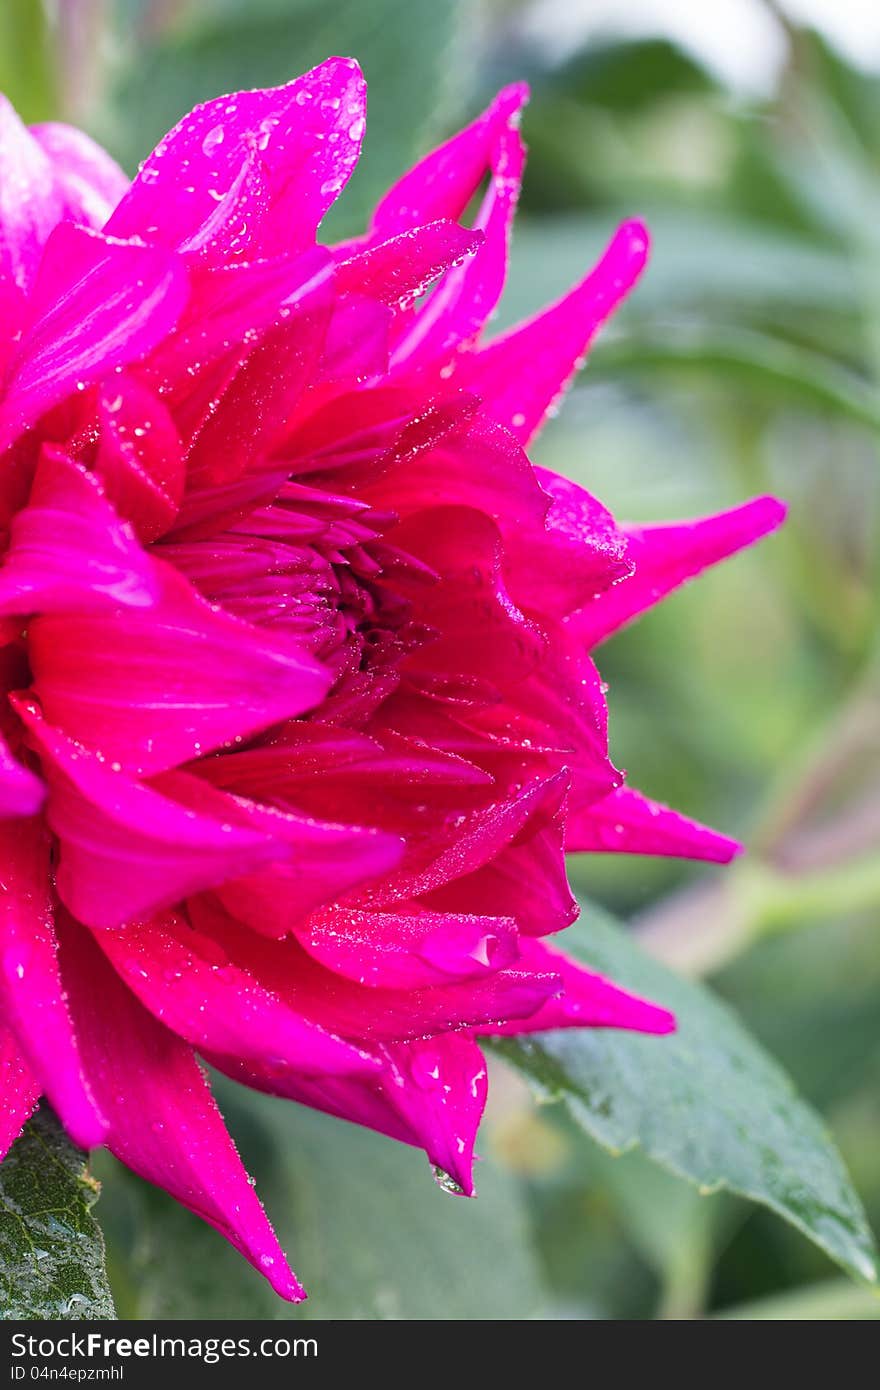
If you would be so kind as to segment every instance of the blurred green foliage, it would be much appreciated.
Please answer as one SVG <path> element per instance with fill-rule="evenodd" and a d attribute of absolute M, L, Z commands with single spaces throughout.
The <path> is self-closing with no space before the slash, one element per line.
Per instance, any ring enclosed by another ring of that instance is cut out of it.
<path fill-rule="evenodd" d="M 538 461 L 579 479 L 621 515 L 635 520 L 708 512 L 766 488 L 788 499 L 791 519 L 783 534 L 705 577 L 599 654 L 611 696 L 613 756 L 647 792 L 745 839 L 751 853 L 730 871 L 592 857 L 571 866 L 576 886 L 631 919 L 648 948 L 682 971 L 709 975 L 829 1121 L 877 1228 L 880 1218 L 880 676 L 877 651 L 880 543 L 880 80 L 848 66 L 817 34 L 788 27 L 786 66 L 771 97 L 746 102 L 666 40 L 594 44 L 557 62 L 517 35 L 520 4 L 498 0 L 69 0 L 52 43 L 37 0 L 6 0 L 0 25 L 0 78 L 30 117 L 62 113 L 89 126 L 130 167 L 187 107 L 222 88 L 279 82 L 334 50 L 361 57 L 372 87 L 365 160 L 334 228 L 352 230 L 385 182 L 431 142 L 474 113 L 500 82 L 526 75 L 534 91 L 523 129 L 532 151 L 502 324 L 534 309 L 583 273 L 621 215 L 646 216 L 655 238 L 652 267 L 533 453 Z M 484 1141 L 508 1186 L 515 1175 L 553 1317 L 868 1317 L 880 1311 L 872 1296 L 832 1278 L 827 1259 L 771 1216 L 728 1197 L 700 1198 L 635 1155 L 614 1161 L 596 1150 L 554 1106 L 536 1112 L 518 1080 L 499 1070 Z M 323 1126 L 340 1166 L 372 1163 L 383 1143 L 308 1117 L 277 1124 L 274 1154 L 255 1148 L 254 1170 L 271 1184 L 285 1143 L 303 1143 L 303 1168 Z M 111 1261 L 121 1308 L 139 1279 L 142 1298 L 155 1298 L 142 1230 L 120 1182 L 111 1213 Z M 525 1252 L 499 1263 L 495 1284 L 475 1282 L 473 1316 L 495 1316 L 508 1264 L 518 1285 L 509 1307 L 520 1312 L 533 1265 Z M 183 1236 L 153 1220 L 153 1241 L 207 1240 L 221 1270 L 218 1242 L 176 1214 Z M 263 1125 L 265 1103 L 236 1095 L 245 1124 Z M 412 1219 L 408 1196 L 379 1221 L 383 1231 Z M 401 1316 L 401 1308 L 358 1305 L 349 1316 Z M 72 11 L 94 42 L 74 41 Z M 460 1234 L 465 1259 L 482 1237 Z M 434 1316 L 462 1316 L 439 1300 Z"/>

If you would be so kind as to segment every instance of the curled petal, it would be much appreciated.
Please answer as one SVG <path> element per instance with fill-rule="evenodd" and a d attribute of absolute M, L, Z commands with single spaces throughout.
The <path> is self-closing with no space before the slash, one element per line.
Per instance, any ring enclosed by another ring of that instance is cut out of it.
<path fill-rule="evenodd" d="M 264 987 L 246 971 L 236 967 L 212 940 L 192 929 L 180 916 L 170 913 L 99 933 L 99 945 L 120 976 L 148 1010 L 174 1032 L 202 1051 L 217 1051 L 268 1063 L 285 1062 L 300 1067 L 305 1073 L 330 1074 L 371 1073 L 379 1067 L 375 1058 L 300 1017 L 273 989 Z"/>
<path fill-rule="evenodd" d="M 473 255 L 483 243 L 482 232 L 464 228 L 448 218 L 441 218 L 426 225 L 405 230 L 382 240 L 367 241 L 366 245 L 351 244 L 337 251 L 335 282 L 341 292 L 354 292 L 375 298 L 392 307 L 406 308 L 438 277 Z"/>
<path fill-rule="evenodd" d="M 490 414 L 525 444 L 531 440 L 581 364 L 591 340 L 634 285 L 648 258 L 648 235 L 642 223 L 630 222 L 621 225 L 596 267 L 562 299 L 527 322 L 507 332 L 478 351 L 457 357 L 454 382 L 480 396 Z"/>
<path fill-rule="evenodd" d="M 298 940 L 313 958 L 333 972 L 362 984 L 380 988 L 411 989 L 482 977 L 514 963 L 518 955 L 516 924 L 511 918 L 425 911 L 414 904 L 411 910 L 388 913 L 331 908 L 312 914 L 297 932 Z"/>
<path fill-rule="evenodd" d="M 292 1099 L 425 1150 L 430 1161 L 442 1173 L 446 1189 L 470 1196 L 475 1195 L 472 1175 L 475 1138 L 485 1104 L 487 1084 L 486 1062 L 477 1044 L 465 1034 L 446 1034 L 378 1048 L 383 1070 L 365 1082 L 355 1078 L 310 1078 L 289 1070 L 254 1065 L 234 1057 L 211 1055 L 212 1064 L 233 1078 L 259 1090 Z"/>
<path fill-rule="evenodd" d="M 365 123 L 365 85 L 357 64 L 348 58 L 332 58 L 284 87 L 231 94 L 208 102 L 184 117 L 148 158 L 108 224 L 107 231 L 121 237 L 137 236 L 172 247 L 187 245 L 203 253 L 209 247 L 212 259 L 254 258 L 305 249 L 312 244 L 319 223 L 347 181 L 357 161 Z"/>
<path fill-rule="evenodd" d="M 285 1299 L 296 1302 L 306 1296 L 291 1270 L 238 1156 L 190 1047 L 156 1020 L 123 985 L 88 932 L 69 918 L 60 924 L 61 960 L 70 995 L 70 1004 L 90 1081 L 108 1122 L 107 1147 L 139 1176 L 164 1188 L 229 1240 Z"/>
<path fill-rule="evenodd" d="M 151 561 L 159 597 L 151 608 L 37 617 L 29 627 L 29 647 L 35 689 L 48 719 L 133 772 L 151 774 L 314 706 L 324 693 L 331 679 L 322 666 L 295 644 L 211 608 L 170 565 Z"/>
<path fill-rule="evenodd" d="M 777 528 L 784 519 L 787 510 L 782 502 L 772 496 L 762 496 L 723 513 L 682 523 L 626 527 L 627 553 L 635 572 L 619 585 L 603 593 L 571 617 L 570 626 L 579 639 L 592 648 L 642 614 L 672 591 L 710 566 L 736 553 Z"/>
<path fill-rule="evenodd" d="M 566 826 L 566 850 L 575 852 L 580 851 L 667 856 L 726 863 L 738 854 L 742 848 L 737 842 L 686 817 L 628 787 L 620 787 L 602 800 L 584 806 L 570 816 Z"/>
<path fill-rule="evenodd" d="M 139 360 L 175 326 L 187 296 L 187 279 L 180 260 L 159 248 L 114 241 L 70 223 L 60 223 L 49 237 L 29 303 L 30 321 L 7 368 L 4 399 L 0 405 L 0 449 L 6 448 L 19 434 L 67 396 L 117 368 Z"/>
<path fill-rule="evenodd" d="M 53 1105 L 75 1142 L 87 1149 L 103 1142 L 106 1127 L 85 1076 L 78 1043 L 74 1034 L 59 969 L 50 890 L 49 840 L 40 822 L 31 819 L 0 823 L 0 861 L 3 867 L 0 889 L 0 998 L 5 1025 L 13 1031 L 30 1070 Z"/>
<path fill-rule="evenodd" d="M 469 875 L 457 875 L 425 895 L 425 903 L 434 908 L 463 911 L 468 905 L 502 913 L 513 918 L 520 932 L 539 936 L 561 930 L 576 919 L 579 909 L 567 879 L 563 849 L 568 785 L 568 776 L 561 772 L 533 790 L 533 798 L 528 821 L 505 845 L 501 846 Z"/>
<path fill-rule="evenodd" d="M 469 981 L 414 989 L 380 989 L 355 983 L 322 967 L 293 939 L 275 941 L 254 933 L 203 897 L 189 903 L 189 914 L 196 929 L 213 938 L 237 965 L 276 990 L 299 1013 L 329 1031 L 353 1040 L 368 1039 L 371 1051 L 375 1042 L 403 1041 L 497 1019 L 530 1015 L 560 988 L 556 973 L 520 972 L 518 961 L 508 968 Z"/>
<path fill-rule="evenodd" d="M 525 148 L 518 131 L 512 124 L 501 124 L 490 152 L 491 179 L 474 228 L 484 239 L 471 258 L 449 271 L 428 301 L 420 308 L 397 344 L 392 359 L 393 367 L 407 371 L 447 361 L 452 351 L 477 339 L 501 299 L 507 270 L 508 246 L 525 163 Z"/>
<path fill-rule="evenodd" d="M 654 1034 L 665 1034 L 675 1030 L 675 1017 L 665 1009 L 628 993 L 612 982 L 572 961 L 556 949 L 534 939 L 522 942 L 522 963 L 542 973 L 551 967 L 562 975 L 563 987 L 559 994 L 548 1001 L 528 1020 L 514 1020 L 506 1024 L 480 1029 L 482 1033 L 506 1036 L 570 1027 L 608 1027 Z"/>
<path fill-rule="evenodd" d="M 387 235 L 444 217 L 457 219 L 465 209 L 487 170 L 500 131 L 511 126 L 528 98 L 528 87 L 521 82 L 503 89 L 485 112 L 470 125 L 428 155 L 401 178 L 378 203 L 372 222 L 373 233 Z"/>
<path fill-rule="evenodd" d="M 3 1160 L 37 1106 L 41 1092 L 41 1087 L 29 1070 L 14 1036 L 6 1027 L 0 1025 L 0 1163 Z"/>
<path fill-rule="evenodd" d="M 115 374 L 109 385 L 105 385 L 98 404 L 100 434 L 96 463 L 96 472 L 115 511 L 131 524 L 142 543 L 153 541 L 167 531 L 176 519 L 184 488 L 186 469 L 182 442 L 171 414 L 157 395 L 131 374 Z"/>
<path fill-rule="evenodd" d="M 0 818 L 34 815 L 40 808 L 45 796 L 45 788 L 41 780 L 14 757 L 5 739 L 0 734 Z"/>
<path fill-rule="evenodd" d="M 22 122 L 6 97 L 0 94 L 0 147 L 3 153 L 3 174 L 0 180 L 0 279 L 25 291 L 29 290 L 35 277 L 44 246 L 52 230 L 64 215 L 65 202 L 48 155 Z"/>
<path fill-rule="evenodd" d="M 14 696 L 13 703 L 39 756 L 49 788 L 47 819 L 60 844 L 56 883 L 60 897 L 77 917 L 95 927 L 117 927 L 124 922 L 149 915 L 203 889 L 282 856 L 285 848 L 265 833 L 194 812 L 149 787 L 133 780 L 44 721 L 35 703 Z"/>
<path fill-rule="evenodd" d="M 156 601 L 159 588 L 151 562 L 141 548 L 130 528 L 122 522 L 108 501 L 96 476 L 52 446 L 43 447 L 28 505 L 13 516 L 9 548 L 0 567 L 0 613 L 68 613 L 124 608 L 148 608 Z"/>

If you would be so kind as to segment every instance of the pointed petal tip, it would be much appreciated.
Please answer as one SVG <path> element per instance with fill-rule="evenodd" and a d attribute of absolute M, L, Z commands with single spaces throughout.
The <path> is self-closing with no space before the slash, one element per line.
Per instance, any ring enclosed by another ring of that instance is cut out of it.
<path fill-rule="evenodd" d="M 512 123 L 530 99 L 531 94 L 530 85 L 524 81 L 518 81 L 507 85 L 500 89 L 492 105 L 493 113 L 506 118 L 508 123 Z"/>
<path fill-rule="evenodd" d="M 766 494 L 754 498 L 750 504 L 754 509 L 756 516 L 756 520 L 761 529 L 756 531 L 756 536 L 767 534 L 782 525 L 787 518 L 788 510 L 788 504 L 782 499 L 771 494 Z"/>
<path fill-rule="evenodd" d="M 66 1116 L 64 1120 L 64 1126 L 69 1136 L 75 1145 L 86 1152 L 99 1147 L 103 1146 L 108 1132 L 108 1123 L 96 1108 L 91 1114 L 82 1114 L 75 1117 Z"/>
<path fill-rule="evenodd" d="M 623 222 L 617 229 L 613 242 L 619 245 L 626 250 L 630 258 L 641 266 L 646 262 L 651 250 L 651 237 L 647 226 L 640 218 L 631 218 Z"/>
<path fill-rule="evenodd" d="M 283 1299 L 293 1304 L 304 1303 L 309 1296 L 285 1260 L 281 1266 L 277 1266 L 277 1260 L 270 1256 L 261 1258 L 260 1269 L 275 1292 Z"/>
<path fill-rule="evenodd" d="M 677 1031 L 677 1019 L 673 1013 L 658 1006 L 649 1004 L 646 1001 L 642 1030 L 657 1036 L 668 1035 Z"/>
<path fill-rule="evenodd" d="M 740 842 L 719 832 L 715 832 L 715 848 L 717 852 L 713 858 L 716 863 L 728 863 L 745 853 L 745 846 Z"/>

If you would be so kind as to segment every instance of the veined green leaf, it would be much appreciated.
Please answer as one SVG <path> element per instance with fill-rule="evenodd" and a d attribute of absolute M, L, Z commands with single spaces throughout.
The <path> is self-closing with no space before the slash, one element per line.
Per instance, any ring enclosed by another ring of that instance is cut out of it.
<path fill-rule="evenodd" d="M 85 1156 L 71 1144 L 54 1115 L 44 1108 L 32 1118 L 0 1168 L 0 1319 L 90 1320 L 116 1317 L 106 1275 L 102 1234 L 91 1212 L 100 1190 L 98 1183 L 85 1172 Z"/>
<path fill-rule="evenodd" d="M 745 1031 L 729 1010 L 706 989 L 677 977 L 642 953 L 636 943 L 599 910 L 589 907 L 582 925 L 566 932 L 566 946 L 577 958 L 637 993 L 653 999 L 677 1013 L 678 1032 L 660 1039 L 609 1030 L 568 1030 L 497 1043 L 500 1053 L 529 1076 L 546 1099 L 565 1101 L 574 1117 L 603 1146 L 618 1154 L 640 1146 L 647 1156 L 707 1192 L 726 1189 L 768 1206 L 799 1229 L 853 1276 L 870 1282 L 877 1279 L 876 1249 L 858 1198 L 829 1135 L 814 1112 L 797 1095 L 782 1070 Z"/>

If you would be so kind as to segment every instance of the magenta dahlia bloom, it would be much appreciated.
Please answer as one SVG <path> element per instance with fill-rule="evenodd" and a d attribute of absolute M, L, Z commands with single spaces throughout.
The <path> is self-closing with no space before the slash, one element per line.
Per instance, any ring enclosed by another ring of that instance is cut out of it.
<path fill-rule="evenodd" d="M 524 153 L 516 122 L 525 89 L 506 89 L 480 118 L 404 176 L 383 198 L 364 237 L 337 247 L 316 246 L 318 225 L 353 171 L 365 125 L 365 88 L 356 64 L 335 58 L 283 88 L 221 97 L 189 114 L 147 159 L 133 183 L 83 134 L 59 124 L 26 129 L 7 104 L 0 111 L 0 300 L 3 316 L 0 453 L 2 677 L 0 999 L 4 1152 L 44 1092 L 77 1143 L 107 1147 L 218 1229 L 290 1300 L 302 1296 L 214 1104 L 196 1054 L 242 1083 L 340 1115 L 418 1147 L 465 1193 L 472 1193 L 473 1144 L 487 1089 L 480 1037 L 570 1026 L 669 1031 L 672 1016 L 569 961 L 548 940 L 576 918 L 563 852 L 607 850 L 728 860 L 735 844 L 632 791 L 608 758 L 605 696 L 589 650 L 680 583 L 779 524 L 781 504 L 762 497 L 721 516 L 663 527 L 621 527 L 590 494 L 531 463 L 525 450 L 601 325 L 639 276 L 648 252 L 644 228 L 625 223 L 589 276 L 539 317 L 484 345 L 481 334 L 500 296 Z M 488 183 L 472 229 L 457 222 L 485 179 Z"/>

